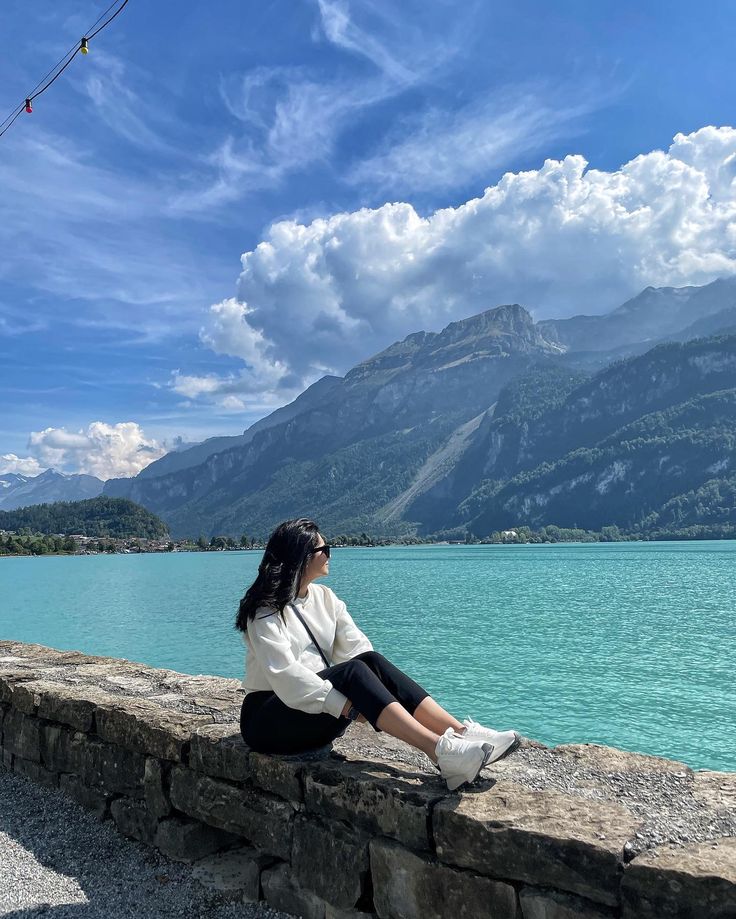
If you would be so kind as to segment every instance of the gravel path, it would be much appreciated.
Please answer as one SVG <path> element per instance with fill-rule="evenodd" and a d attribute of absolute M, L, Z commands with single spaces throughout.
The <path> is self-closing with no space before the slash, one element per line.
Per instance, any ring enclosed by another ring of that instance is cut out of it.
<path fill-rule="evenodd" d="M 294 919 L 262 904 L 237 904 L 228 902 L 193 879 L 191 867 L 168 859 L 152 848 L 120 836 L 111 821 L 101 822 L 61 792 L 36 785 L 22 777 L 0 769 L 0 916 L 15 919 L 42 916 L 52 919 L 104 919 L 162 917 L 206 917 L 210 919 Z"/>

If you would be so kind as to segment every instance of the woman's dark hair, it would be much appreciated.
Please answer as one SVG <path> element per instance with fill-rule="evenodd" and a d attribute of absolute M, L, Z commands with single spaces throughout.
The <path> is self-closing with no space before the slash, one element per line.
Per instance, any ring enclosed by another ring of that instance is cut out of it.
<path fill-rule="evenodd" d="M 249 621 L 253 619 L 258 608 L 269 607 L 282 614 L 284 607 L 296 597 L 310 555 L 317 546 L 318 525 L 306 517 L 283 522 L 276 527 L 269 537 L 258 571 L 258 575 L 241 600 L 234 628 L 245 632 Z"/>

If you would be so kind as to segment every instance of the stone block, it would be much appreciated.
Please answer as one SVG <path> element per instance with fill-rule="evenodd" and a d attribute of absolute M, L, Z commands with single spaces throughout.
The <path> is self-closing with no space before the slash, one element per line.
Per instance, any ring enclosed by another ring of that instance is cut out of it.
<path fill-rule="evenodd" d="M 249 778 L 249 749 L 243 740 L 238 726 L 229 723 L 201 725 L 192 735 L 189 759 L 189 765 L 194 770 L 214 777 L 236 782 L 242 782 Z"/>
<path fill-rule="evenodd" d="M 15 754 L 13 761 L 13 771 L 18 774 L 22 775 L 34 782 L 52 788 L 57 788 L 59 784 L 59 777 L 58 773 L 47 770 L 44 766 L 37 762 L 25 759 Z"/>
<path fill-rule="evenodd" d="M 261 872 L 275 863 L 273 858 L 259 854 L 253 847 L 241 846 L 211 855 L 197 861 L 192 871 L 192 876 L 204 886 L 217 892 L 226 899 L 242 902 L 257 902 L 261 896 Z"/>
<path fill-rule="evenodd" d="M 622 919 L 733 919 L 736 915 L 736 838 L 729 837 L 677 847 L 673 846 L 662 847 L 642 853 L 626 866 L 621 887 L 622 899 Z"/>
<path fill-rule="evenodd" d="M 325 903 L 325 919 L 377 919 L 376 913 L 366 912 L 355 909 L 343 909 L 335 907 L 328 903 Z"/>
<path fill-rule="evenodd" d="M 4 769 L 8 771 L 12 771 L 13 759 L 13 755 L 7 750 L 3 749 L 0 757 L 0 761 Z"/>
<path fill-rule="evenodd" d="M 651 755 L 621 750 L 598 744 L 586 743 L 582 744 L 560 744 L 552 750 L 554 756 L 572 760 L 576 768 L 587 769 L 609 773 L 636 773 L 641 774 L 664 773 L 682 773 L 692 776 L 692 770 L 684 763 Z"/>
<path fill-rule="evenodd" d="M 20 669 L 14 664 L 3 666 L 0 663 L 0 702 L 6 704 L 12 705 L 16 687 L 33 679 L 33 674 L 26 669 Z"/>
<path fill-rule="evenodd" d="M 61 774 L 59 778 L 59 787 L 70 797 L 82 806 L 89 810 L 100 819 L 105 819 L 110 814 L 110 803 L 113 796 L 102 789 L 88 786 L 76 775 L 70 774 Z"/>
<path fill-rule="evenodd" d="M 692 789 L 693 796 L 698 803 L 718 814 L 723 814 L 733 819 L 736 815 L 736 773 L 730 773 L 701 770 L 694 774 Z"/>
<path fill-rule="evenodd" d="M 249 760 L 252 783 L 293 803 L 299 803 L 303 801 L 302 777 L 303 762 L 282 759 L 266 754 L 251 752 Z"/>
<path fill-rule="evenodd" d="M 236 844 L 242 841 L 239 837 L 195 820 L 179 816 L 174 816 L 161 821 L 155 829 L 154 844 L 161 852 L 174 860 L 189 863 L 193 862 L 228 846 Z"/>
<path fill-rule="evenodd" d="M 553 890 L 526 886 L 521 889 L 519 895 L 522 919 L 615 919 L 618 915 L 618 911 L 579 897 Z"/>
<path fill-rule="evenodd" d="M 312 892 L 301 887 L 288 865 L 281 864 L 262 871 L 261 880 L 264 897 L 270 906 L 278 910 L 298 916 L 302 919 L 325 919 L 325 904 L 323 900 Z"/>
<path fill-rule="evenodd" d="M 107 791 L 120 793 L 130 797 L 144 797 L 145 756 L 92 738 L 80 732 L 73 732 L 59 725 L 49 724 L 44 727 L 41 744 L 43 763 L 49 768 L 78 775 L 87 786 L 103 786 Z"/>
<path fill-rule="evenodd" d="M 291 864 L 294 875 L 302 887 L 310 890 L 334 906 L 351 908 L 357 904 L 366 890 L 370 868 L 367 837 L 349 829 L 341 822 L 324 821 L 314 817 L 298 816 L 295 820 Z"/>
<path fill-rule="evenodd" d="M 191 736 L 198 727 L 212 722 L 212 715 L 193 715 L 165 708 L 145 699 L 120 697 L 112 697 L 113 700 L 101 704 L 96 708 L 95 717 L 97 734 L 105 741 L 131 751 L 177 762 L 183 761 L 188 751 Z"/>
<path fill-rule="evenodd" d="M 91 733 L 94 728 L 94 715 L 97 705 L 110 701 L 113 696 L 94 686 L 72 686 L 53 682 L 48 691 L 42 692 L 38 707 L 38 716 L 47 720 L 67 725 L 83 733 Z"/>
<path fill-rule="evenodd" d="M 359 826 L 369 833 L 388 836 L 398 840 L 409 848 L 422 851 L 431 849 L 429 826 L 432 806 L 443 797 L 419 775 L 408 767 L 362 762 L 326 762 L 310 765 L 303 776 L 305 806 L 307 811 L 321 814 Z"/>
<path fill-rule="evenodd" d="M 500 781 L 486 791 L 446 798 L 433 809 L 433 824 L 437 855 L 443 862 L 475 870 L 487 876 L 568 891 L 608 906 L 618 905 L 624 843 L 639 830 L 639 821 L 623 806 L 601 800 L 595 801 L 551 791 L 535 791 L 508 782 Z"/>
<path fill-rule="evenodd" d="M 110 805 L 111 815 L 119 831 L 124 835 L 133 838 L 150 845 L 154 845 L 158 821 L 148 811 L 144 801 L 122 797 L 113 800 Z"/>
<path fill-rule="evenodd" d="M 244 837 L 262 852 L 286 859 L 290 858 L 291 849 L 294 811 L 291 805 L 268 793 L 249 786 L 237 787 L 224 781 L 200 774 L 181 766 L 174 766 L 171 775 L 170 801 L 176 809 L 198 820 Z"/>
<path fill-rule="evenodd" d="M 8 712 L 5 718 L 3 728 L 3 743 L 6 750 L 14 755 L 37 763 L 41 763 L 41 741 L 42 723 L 35 717 L 26 715 L 14 708 Z"/>
<path fill-rule="evenodd" d="M 422 857 L 389 840 L 375 839 L 370 842 L 370 859 L 376 914 L 383 919 L 445 919 L 449 916 L 466 919 L 514 919 L 519 917 L 516 892 L 512 885 L 466 871 L 458 871 L 428 857 Z"/>
<path fill-rule="evenodd" d="M 167 790 L 168 774 L 168 768 L 163 765 L 161 761 L 148 756 L 145 761 L 144 784 L 144 797 L 150 813 L 160 819 L 169 815 L 172 809 Z"/>

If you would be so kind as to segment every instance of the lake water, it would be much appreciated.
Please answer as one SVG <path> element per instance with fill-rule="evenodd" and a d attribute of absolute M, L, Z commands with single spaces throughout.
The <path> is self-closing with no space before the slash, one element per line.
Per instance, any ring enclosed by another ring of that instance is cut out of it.
<path fill-rule="evenodd" d="M 328 580 L 377 649 L 421 684 L 457 718 L 470 717 L 499 729 L 512 728 L 545 743 L 592 742 L 679 759 L 694 767 L 736 771 L 736 682 L 733 677 L 736 630 L 736 541 L 493 546 L 429 546 L 334 550 Z M 0 637 L 122 658 L 189 673 L 242 678 L 244 644 L 232 625 L 239 598 L 254 578 L 261 552 L 227 552 L 0 559 Z"/>

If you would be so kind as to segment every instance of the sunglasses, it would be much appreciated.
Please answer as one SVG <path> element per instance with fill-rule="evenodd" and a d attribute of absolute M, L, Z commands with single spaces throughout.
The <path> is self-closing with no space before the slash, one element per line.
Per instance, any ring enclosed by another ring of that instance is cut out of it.
<path fill-rule="evenodd" d="M 315 555 L 320 552 L 322 552 L 326 555 L 324 556 L 329 559 L 330 557 L 331 546 L 325 544 L 313 550 L 312 554 Z"/>

